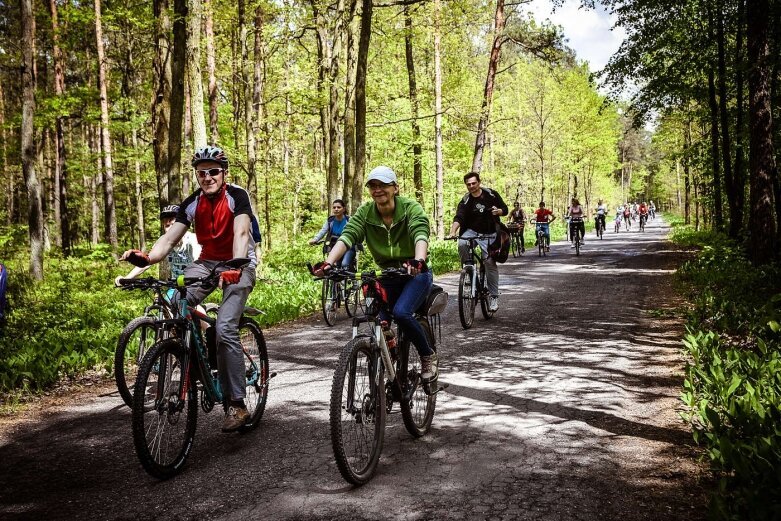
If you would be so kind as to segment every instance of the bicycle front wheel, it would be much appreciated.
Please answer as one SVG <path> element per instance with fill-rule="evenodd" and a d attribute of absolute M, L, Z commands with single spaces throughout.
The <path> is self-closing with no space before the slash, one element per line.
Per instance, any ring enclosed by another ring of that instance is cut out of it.
<path fill-rule="evenodd" d="M 415 437 L 421 437 L 429 431 L 432 423 L 436 404 L 436 394 L 428 394 L 421 380 L 421 365 L 419 353 L 412 343 L 405 339 L 402 351 L 407 355 L 402 357 L 397 378 L 401 380 L 403 396 L 400 401 L 400 408 L 404 424 L 409 433 Z M 431 347 L 435 347 L 434 339 L 429 324 L 425 319 L 419 318 L 418 320 L 425 333 Z M 430 387 L 429 392 L 434 392 L 437 390 Z"/>
<path fill-rule="evenodd" d="M 250 318 L 242 317 L 239 326 L 240 339 L 244 355 L 246 380 L 245 403 L 250 416 L 245 425 L 240 428 L 241 433 L 256 428 L 264 412 L 267 400 L 269 373 L 269 361 L 265 341 L 260 327 Z"/>
<path fill-rule="evenodd" d="M 487 290 L 485 269 L 484 265 L 481 265 L 479 273 L 478 286 L 478 291 L 480 295 L 480 308 L 484 319 L 489 320 L 493 317 L 494 311 L 490 311 L 488 298 L 489 299 L 490 297 Z"/>
<path fill-rule="evenodd" d="M 338 299 L 337 282 L 332 280 L 324 279 L 323 282 L 321 302 L 324 320 L 329 326 L 333 326 L 335 323 L 336 315 L 339 304 Z"/>
<path fill-rule="evenodd" d="M 142 361 L 135 386 L 133 399 L 132 428 L 134 443 L 138 457 L 144 468 L 151 475 L 160 479 L 167 479 L 180 472 L 192 448 L 196 428 L 198 408 L 197 392 L 187 380 L 189 372 L 185 364 L 185 346 L 179 339 L 166 339 L 155 344 Z"/>
<path fill-rule="evenodd" d="M 118 391 L 124 402 L 130 408 L 133 404 L 133 389 L 135 384 L 139 366 L 149 348 L 156 342 L 156 333 L 155 318 L 150 316 L 142 316 L 131 320 L 122 331 L 118 339 L 114 357 L 114 372 Z"/>
<path fill-rule="evenodd" d="M 338 362 L 333 381 L 330 402 L 330 426 L 332 446 L 338 469 L 345 480 L 354 485 L 361 485 L 367 483 L 375 473 L 383 446 L 386 417 L 384 371 L 380 364 L 379 357 L 374 354 L 371 338 L 367 336 L 358 336 L 346 344 Z"/>
<path fill-rule="evenodd" d="M 581 244 L 579 236 L 576 236 L 574 241 L 575 243 L 576 256 L 579 256 L 580 254 L 580 248 Z M 580 232 L 575 232 L 578 233 Z"/>
<path fill-rule="evenodd" d="M 473 324 L 476 301 L 476 297 L 472 293 L 473 278 L 472 274 L 473 266 L 463 268 L 460 276 L 459 289 L 459 316 L 463 329 L 469 329 Z"/>

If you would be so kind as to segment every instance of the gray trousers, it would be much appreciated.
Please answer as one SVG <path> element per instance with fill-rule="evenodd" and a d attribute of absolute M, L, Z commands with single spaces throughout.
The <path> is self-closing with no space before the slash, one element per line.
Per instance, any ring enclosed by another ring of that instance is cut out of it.
<path fill-rule="evenodd" d="M 497 263 L 494 259 L 488 257 L 487 253 L 488 249 L 488 243 L 496 237 L 495 233 L 490 235 L 491 239 L 481 239 L 478 242 L 482 251 L 482 259 L 485 266 L 486 278 L 486 285 L 490 296 L 499 297 L 499 275 Z M 469 250 L 469 241 L 459 239 L 458 244 L 459 254 L 462 264 L 467 262 L 471 263 L 472 259 Z M 464 238 L 474 237 L 480 234 L 470 229 L 468 229 L 460 235 Z"/>
<path fill-rule="evenodd" d="M 248 267 L 243 269 L 239 283 L 224 286 L 222 302 L 219 309 L 216 324 L 217 359 L 222 389 L 226 399 L 241 400 L 245 397 L 246 380 L 244 355 L 239 334 L 239 322 L 244 310 L 249 295 L 254 288 L 256 276 L 254 268 Z M 212 268 L 220 262 L 200 260 L 188 266 L 185 271 L 185 277 L 202 277 L 208 275 Z M 213 286 L 195 286 L 188 289 L 188 304 L 193 305 L 198 304 L 217 288 Z"/>

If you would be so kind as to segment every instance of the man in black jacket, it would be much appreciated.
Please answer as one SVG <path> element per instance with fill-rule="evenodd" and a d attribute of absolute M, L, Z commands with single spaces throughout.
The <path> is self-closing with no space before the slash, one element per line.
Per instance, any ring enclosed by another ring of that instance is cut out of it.
<path fill-rule="evenodd" d="M 455 236 L 460 228 L 462 238 L 458 243 L 459 253 L 462 263 L 471 263 L 471 257 L 469 251 L 469 242 L 463 239 L 480 235 L 489 237 L 478 241 L 482 251 L 482 255 L 486 270 L 486 284 L 490 295 L 489 302 L 490 312 L 498 309 L 499 283 L 498 267 L 495 260 L 487 256 L 488 246 L 496 237 L 496 226 L 501 216 L 508 214 L 508 207 L 498 193 L 488 188 L 481 187 L 480 176 L 475 172 L 471 172 L 463 176 L 468 192 L 459 203 L 450 232 L 450 236 Z"/>

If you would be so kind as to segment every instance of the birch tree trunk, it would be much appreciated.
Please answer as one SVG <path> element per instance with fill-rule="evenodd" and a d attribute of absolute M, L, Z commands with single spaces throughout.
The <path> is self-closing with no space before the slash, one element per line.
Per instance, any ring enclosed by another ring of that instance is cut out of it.
<path fill-rule="evenodd" d="M 344 161 L 343 184 L 342 192 L 347 205 L 346 210 L 349 214 L 358 209 L 354 204 L 354 195 L 353 185 L 355 174 L 355 95 L 356 59 L 355 18 L 357 7 L 357 0 L 350 0 L 345 17 L 346 63 L 343 134 L 344 146 L 343 157 Z"/>
<path fill-rule="evenodd" d="M 192 142 L 195 150 L 206 146 L 207 142 L 203 97 L 203 87 L 201 67 L 201 46 L 202 18 L 202 0 L 188 0 L 188 28 L 187 51 L 187 73 L 190 97 L 190 110 L 192 130 Z"/>
<path fill-rule="evenodd" d="M 482 166 L 482 158 L 485 145 L 486 135 L 486 130 L 490 116 L 495 77 L 502 46 L 505 40 L 503 33 L 505 27 L 504 4 L 504 0 L 497 0 L 497 4 L 494 25 L 494 39 L 490 55 L 487 75 L 485 85 L 480 117 L 478 124 L 471 172 L 480 173 Z"/>
<path fill-rule="evenodd" d="M 255 10 L 254 27 L 255 32 L 254 43 L 253 78 L 253 88 L 251 100 L 252 126 L 252 139 L 257 149 L 257 144 L 263 142 L 262 130 L 266 125 L 264 98 L 265 84 L 265 50 L 263 41 L 265 22 L 265 13 L 262 6 L 258 5 Z M 257 181 L 255 180 L 254 190 L 250 192 L 253 203 L 253 208 L 257 209 Z M 264 160 L 263 170 L 266 185 L 268 185 L 268 173 L 270 165 Z"/>
<path fill-rule="evenodd" d="M 71 248 L 71 235 L 69 214 L 67 204 L 67 174 L 66 151 L 64 136 L 63 117 L 58 115 L 55 121 L 55 155 L 56 161 L 55 168 L 56 184 L 57 188 L 55 197 L 57 206 L 55 210 L 56 221 L 60 229 L 59 240 L 64 256 L 69 256 Z M 62 51 L 59 44 L 60 37 L 59 32 L 58 13 L 56 0 L 50 0 L 49 3 L 52 25 L 53 55 L 54 69 L 54 85 L 55 95 L 59 98 L 63 97 L 65 88 Z"/>
<path fill-rule="evenodd" d="M 422 148 L 420 132 L 420 127 L 418 122 L 419 112 L 419 103 L 417 93 L 417 87 L 412 42 L 412 19 L 409 10 L 409 6 L 404 6 L 405 30 L 405 54 L 408 76 L 409 94 L 412 113 L 412 119 L 411 123 L 413 143 L 412 145 L 413 153 L 413 182 L 415 189 L 415 196 L 418 202 L 423 204 L 422 156 Z"/>
<path fill-rule="evenodd" d="M 254 130 L 255 111 L 253 108 L 254 82 L 249 79 L 253 76 L 251 71 L 252 63 L 249 57 L 248 33 L 246 17 L 246 0 L 238 0 L 237 8 L 238 12 L 239 49 L 240 59 L 239 67 L 240 71 L 240 84 L 243 88 L 244 112 L 244 127 L 247 163 L 246 167 L 247 177 L 247 187 L 252 204 L 256 207 L 257 182 L 256 165 L 257 161 L 256 148 L 256 137 Z"/>
<path fill-rule="evenodd" d="M 100 98 L 101 120 L 101 146 L 103 154 L 104 174 L 104 193 L 105 207 L 104 211 L 105 235 L 114 252 L 118 247 L 115 203 L 114 198 L 114 185 L 113 164 L 108 109 L 106 63 L 104 48 L 101 15 L 101 0 L 94 0 L 96 45 L 98 64 L 98 79 Z"/>
<path fill-rule="evenodd" d="M 441 50 L 441 0 L 435 0 L 434 58 L 435 78 L 435 151 L 436 173 L 436 207 L 435 214 L 437 236 L 440 240 L 444 238 L 444 196 L 443 192 L 444 180 L 443 151 L 442 120 L 442 85 Z"/>

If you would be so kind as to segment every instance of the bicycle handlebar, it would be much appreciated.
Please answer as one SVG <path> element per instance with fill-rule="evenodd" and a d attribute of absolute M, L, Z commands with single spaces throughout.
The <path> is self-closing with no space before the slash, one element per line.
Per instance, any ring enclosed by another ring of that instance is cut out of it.
<path fill-rule="evenodd" d="M 490 235 L 481 235 L 483 234 L 471 237 L 455 236 L 445 237 L 444 239 L 445 241 L 466 240 L 472 241 L 473 240 L 484 240 L 494 238 Z"/>
<path fill-rule="evenodd" d="M 212 282 L 219 276 L 218 270 L 222 268 L 235 269 L 242 269 L 248 265 L 250 261 L 248 258 L 236 258 L 220 262 L 212 268 L 208 275 L 201 277 L 184 277 L 183 275 L 173 279 L 164 280 L 151 277 L 136 279 L 132 279 L 122 278 L 118 280 L 121 289 L 142 289 L 146 290 L 151 289 L 186 287 L 198 284 L 204 284 Z"/>
<path fill-rule="evenodd" d="M 369 270 L 361 272 L 355 272 L 342 268 L 334 266 L 322 277 L 315 276 L 311 263 L 307 263 L 308 268 L 315 280 L 321 280 L 325 279 L 334 280 L 343 280 L 347 279 L 364 280 L 376 280 L 384 277 L 399 276 L 405 276 L 412 277 L 405 268 L 389 268 L 374 270 Z"/>

